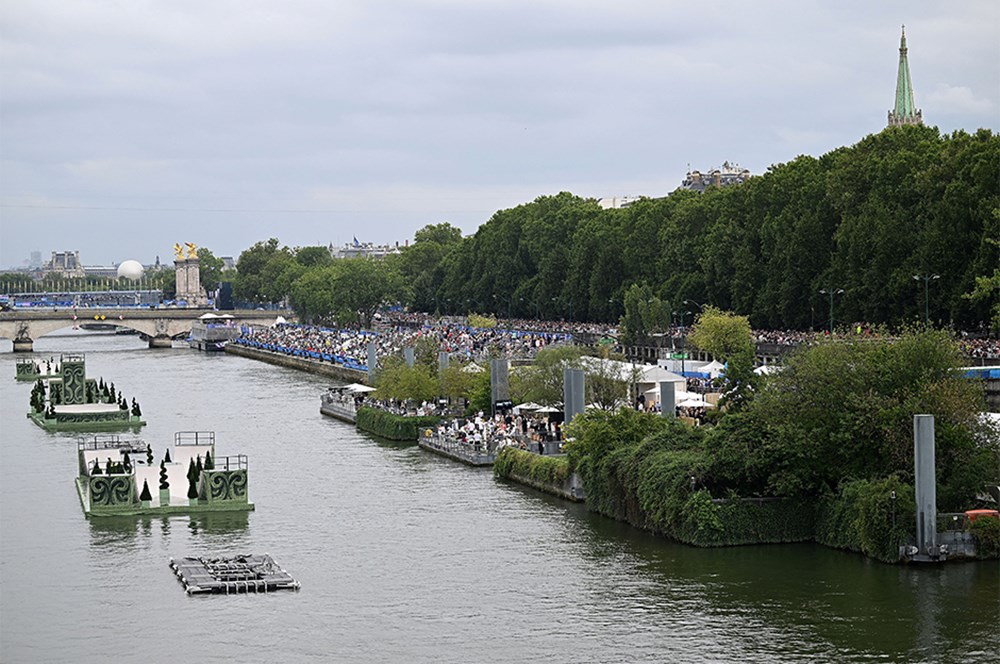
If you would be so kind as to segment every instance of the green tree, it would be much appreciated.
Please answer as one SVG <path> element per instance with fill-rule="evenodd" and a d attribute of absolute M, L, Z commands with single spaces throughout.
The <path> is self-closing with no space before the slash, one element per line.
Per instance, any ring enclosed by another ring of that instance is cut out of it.
<path fill-rule="evenodd" d="M 956 371 L 963 361 L 957 346 L 944 332 L 922 329 L 894 339 L 851 338 L 802 349 L 790 357 L 785 368 L 769 378 L 748 410 L 765 441 L 759 453 L 765 456 L 770 490 L 780 495 L 814 494 L 834 490 L 844 478 L 877 480 L 895 474 L 912 483 L 913 445 L 913 414 L 922 413 L 935 415 L 938 506 L 945 511 L 960 509 L 975 497 L 981 486 L 1000 470 L 1000 447 L 977 417 L 983 406 L 982 388 Z"/>
<path fill-rule="evenodd" d="M 410 400 L 421 402 L 434 400 L 441 392 L 440 384 L 432 369 L 422 364 L 416 364 L 412 367 L 408 367 L 400 358 L 394 357 L 380 368 L 377 383 L 377 389 L 373 396 L 379 399 L 387 399 L 403 401 Z"/>
<path fill-rule="evenodd" d="M 325 267 L 331 264 L 334 260 L 328 248 L 323 246 L 308 246 L 296 248 L 294 254 L 296 262 L 308 269 Z"/>
<path fill-rule="evenodd" d="M 402 284 L 399 274 L 383 261 L 367 258 L 339 259 L 330 268 L 332 272 L 332 313 L 341 323 L 353 323 L 362 328 L 370 328 L 374 315 L 383 304 L 396 301 L 402 289 Z"/>
<path fill-rule="evenodd" d="M 510 375 L 510 389 L 512 398 L 516 397 L 516 401 L 532 401 L 545 406 L 553 406 L 563 401 L 564 368 L 583 368 L 580 359 L 584 352 L 582 348 L 575 346 L 554 346 L 539 351 L 532 366 L 518 367 Z"/>
<path fill-rule="evenodd" d="M 222 260 L 214 255 L 208 248 L 201 247 L 197 249 L 197 254 L 199 261 L 199 281 L 202 288 L 208 293 L 214 292 L 219 285 L 224 268 L 224 264 Z"/>
<path fill-rule="evenodd" d="M 752 332 L 747 317 L 724 312 L 710 305 L 704 308 L 697 318 L 688 336 L 688 340 L 696 347 L 709 353 L 717 360 L 726 364 L 724 376 L 724 391 L 721 403 L 735 409 L 742 408 L 751 397 L 758 379 L 753 371 L 755 348 Z"/>

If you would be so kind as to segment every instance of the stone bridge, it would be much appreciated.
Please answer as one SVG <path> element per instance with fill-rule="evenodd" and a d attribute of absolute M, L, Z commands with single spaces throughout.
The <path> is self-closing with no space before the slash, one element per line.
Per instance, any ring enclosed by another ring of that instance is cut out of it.
<path fill-rule="evenodd" d="M 172 339 L 187 336 L 196 320 L 211 310 L 188 308 L 123 309 L 119 308 L 90 308 L 76 309 L 44 309 L 16 310 L 0 312 L 0 337 L 13 340 L 13 352 L 32 352 L 34 340 L 56 330 L 94 322 L 111 324 L 135 330 L 149 339 L 149 348 L 170 347 Z M 271 325 L 279 315 L 293 321 L 294 313 L 287 311 L 235 310 L 215 313 L 225 313 L 233 316 L 236 324 Z"/>

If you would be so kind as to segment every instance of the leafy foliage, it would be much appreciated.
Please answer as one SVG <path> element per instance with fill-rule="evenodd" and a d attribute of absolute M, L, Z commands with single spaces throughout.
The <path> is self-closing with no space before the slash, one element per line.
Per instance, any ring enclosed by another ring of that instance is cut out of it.
<path fill-rule="evenodd" d="M 356 417 L 358 428 L 390 440 L 407 441 L 415 441 L 424 429 L 437 426 L 440 418 L 427 416 L 415 417 L 404 417 L 379 409 L 367 407 L 358 408 Z"/>
<path fill-rule="evenodd" d="M 423 364 L 416 364 L 412 367 L 408 367 L 399 357 L 389 358 L 379 370 L 377 380 L 377 389 L 373 396 L 378 399 L 395 400 L 403 401 L 408 400 L 414 400 L 419 402 L 434 400 L 441 392 L 441 386 L 433 369 Z"/>
<path fill-rule="evenodd" d="M 726 365 L 724 380 L 723 395 L 720 405 L 738 410 L 746 405 L 756 387 L 757 377 L 754 373 L 755 348 L 748 318 L 723 311 L 711 306 L 706 306 L 696 319 L 688 339 L 694 346 L 708 352 L 716 359 Z"/>
<path fill-rule="evenodd" d="M 915 500 L 913 487 L 902 482 L 895 475 L 881 480 L 855 480 L 844 483 L 836 494 L 826 495 L 819 503 L 815 540 L 828 546 L 861 552 L 884 562 L 896 562 L 899 558 L 898 548 L 908 540 L 915 518 Z M 891 498 L 894 491 L 896 499 Z"/>
<path fill-rule="evenodd" d="M 495 476 L 503 478 L 520 477 L 528 480 L 538 486 L 559 487 L 569 479 L 570 473 L 569 464 L 565 457 L 542 456 L 514 447 L 508 446 L 501 449 L 493 466 Z"/>
<path fill-rule="evenodd" d="M 981 517 L 971 524 L 970 529 L 976 545 L 976 553 L 977 557 L 986 559 L 995 558 L 1000 558 L 1000 519 L 994 518 L 983 518 Z"/>

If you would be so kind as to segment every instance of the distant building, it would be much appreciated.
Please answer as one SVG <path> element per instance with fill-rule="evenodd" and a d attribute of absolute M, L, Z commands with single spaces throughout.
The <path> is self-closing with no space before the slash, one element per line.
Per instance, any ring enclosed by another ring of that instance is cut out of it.
<path fill-rule="evenodd" d="M 748 169 L 741 168 L 736 164 L 731 165 L 727 160 L 721 168 L 715 169 L 703 174 L 699 170 L 688 171 L 686 178 L 682 181 L 681 188 L 701 192 L 711 186 L 722 187 L 742 184 L 752 176 Z"/>
<path fill-rule="evenodd" d="M 922 111 L 915 107 L 912 85 L 908 65 L 905 26 L 903 26 L 900 43 L 899 54 L 899 59 L 894 109 L 888 112 L 888 126 L 911 125 L 922 125 Z"/>
<path fill-rule="evenodd" d="M 394 245 L 376 245 L 373 243 L 364 243 L 360 242 L 355 238 L 353 243 L 347 243 L 342 247 L 336 248 L 331 243 L 328 247 L 329 252 L 334 259 L 352 258 L 365 257 L 379 259 L 385 258 L 386 256 L 401 253 L 399 242 Z M 404 244 L 404 248 L 408 245 L 408 241 Z"/>
<path fill-rule="evenodd" d="M 223 270 L 236 270 L 236 263 L 235 259 L 231 256 L 223 256 L 219 257 L 223 264 Z"/>
<path fill-rule="evenodd" d="M 42 265 L 42 258 L 41 251 L 31 251 L 28 266 L 29 270 L 37 270 L 41 269 Z"/>
<path fill-rule="evenodd" d="M 87 266 L 83 268 L 86 277 L 92 277 L 117 279 L 117 266 Z"/>
<path fill-rule="evenodd" d="M 53 251 L 49 262 L 42 266 L 42 270 L 47 273 L 58 273 L 61 277 L 68 278 L 77 278 L 85 276 L 85 272 L 79 257 L 79 251 L 75 251 L 57 252 Z"/>
<path fill-rule="evenodd" d="M 643 198 L 642 196 L 624 196 L 622 197 L 607 197 L 598 199 L 598 205 L 603 209 L 617 209 L 626 208 Z"/>

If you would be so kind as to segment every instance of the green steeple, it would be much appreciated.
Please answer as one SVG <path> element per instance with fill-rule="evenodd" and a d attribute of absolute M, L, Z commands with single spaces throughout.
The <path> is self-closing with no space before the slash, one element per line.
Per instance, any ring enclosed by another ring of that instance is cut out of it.
<path fill-rule="evenodd" d="M 905 26 L 903 26 L 900 43 L 899 56 L 899 61 L 894 109 L 888 113 L 888 126 L 914 124 L 922 124 L 922 112 L 915 107 L 907 57 L 907 50 L 905 32 Z"/>

